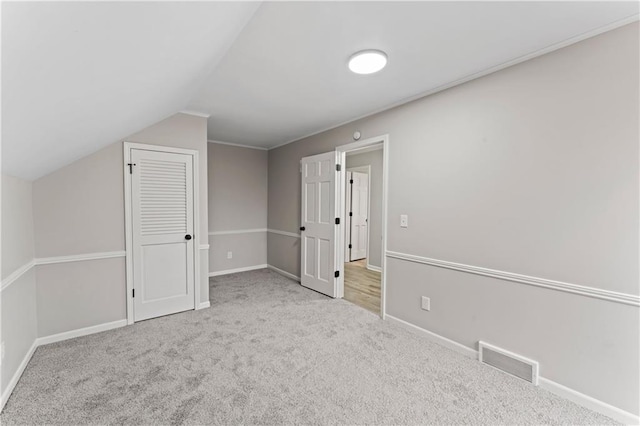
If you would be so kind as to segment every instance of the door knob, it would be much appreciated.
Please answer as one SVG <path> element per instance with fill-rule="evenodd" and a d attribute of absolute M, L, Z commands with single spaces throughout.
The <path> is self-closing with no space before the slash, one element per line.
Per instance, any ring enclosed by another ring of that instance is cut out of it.
<path fill-rule="evenodd" d="M 306 228 L 303 226 L 301 227 L 300 228 L 301 231 L 305 231 Z"/>
<path fill-rule="evenodd" d="M 188 234 L 186 236 L 185 234 L 185 239 L 187 240 L 191 240 L 192 238 L 192 236 Z"/>

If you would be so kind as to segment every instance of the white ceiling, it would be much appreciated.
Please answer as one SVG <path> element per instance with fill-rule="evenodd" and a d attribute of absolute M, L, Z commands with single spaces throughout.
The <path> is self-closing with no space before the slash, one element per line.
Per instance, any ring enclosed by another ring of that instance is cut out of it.
<path fill-rule="evenodd" d="M 201 2 L 185 3 L 68 2 L 62 3 L 2 2 L 2 172 L 28 179 L 37 178 L 165 118 L 184 108 L 224 55 L 259 4 L 230 2 L 210 3 Z"/>
<path fill-rule="evenodd" d="M 208 131 L 210 139 L 263 147 L 273 147 L 375 112 L 465 77 L 638 13 L 638 3 L 590 2 L 323 2 L 301 3 L 264 3 L 240 35 L 227 55 L 210 77 L 205 86 L 190 103 L 190 108 L 209 112 Z M 352 54 L 362 49 L 379 49 L 388 53 L 388 66 L 376 75 L 355 75 L 347 69 L 347 60 Z"/>
<path fill-rule="evenodd" d="M 638 14 L 638 2 L 413 2 L 372 2 L 230 3 L 95 2 L 87 3 L 4 3 L 2 7 L 2 172 L 29 179 L 37 178 L 185 108 L 211 114 L 207 124 L 209 139 L 262 147 L 272 147 L 389 107 L 499 65 Z M 365 76 L 350 73 L 345 65 L 349 56 L 360 49 L 382 49 L 389 55 L 389 66 L 379 73 Z"/>

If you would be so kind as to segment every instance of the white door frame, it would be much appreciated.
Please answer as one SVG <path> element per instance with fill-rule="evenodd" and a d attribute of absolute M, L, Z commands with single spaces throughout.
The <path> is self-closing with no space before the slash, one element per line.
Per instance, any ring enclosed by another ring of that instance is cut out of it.
<path fill-rule="evenodd" d="M 336 147 L 336 151 L 338 155 L 338 163 L 342 165 L 338 178 L 338 190 L 336 196 L 336 202 L 339 207 L 337 210 L 343 216 L 345 211 L 346 185 L 346 153 L 364 149 L 381 144 L 383 148 L 382 221 L 382 234 L 381 261 L 382 265 L 381 282 L 381 316 L 384 320 L 386 316 L 386 284 L 387 262 L 386 256 L 387 246 L 388 177 L 389 175 L 388 165 L 389 149 L 389 134 L 378 136 Z M 344 282 L 345 236 L 344 225 L 347 221 L 342 216 L 340 223 L 336 244 L 336 258 L 342 260 L 335 265 L 340 273 L 338 278 L 337 289 L 338 297 L 344 297 Z"/>
<path fill-rule="evenodd" d="M 194 150 L 129 142 L 123 142 L 124 159 L 123 163 L 125 219 L 126 285 L 126 305 L 127 325 L 134 324 L 133 278 L 133 228 L 132 195 L 131 187 L 132 183 L 132 177 L 126 164 L 131 163 L 131 150 L 133 149 L 190 155 L 193 159 L 193 192 L 194 228 L 193 232 L 194 246 L 194 309 L 198 309 L 200 298 L 200 288 L 201 282 L 200 266 L 199 207 L 199 162 L 198 151 Z"/>
<path fill-rule="evenodd" d="M 367 269 L 370 269 L 370 265 L 369 261 L 370 257 L 370 224 L 369 220 L 371 216 L 370 214 L 371 186 L 371 165 L 366 165 L 364 166 L 358 166 L 347 168 L 347 172 L 356 172 L 365 173 L 368 175 L 367 204 L 367 246 L 366 251 Z M 347 218 L 345 215 L 345 226 L 348 222 L 351 226 L 351 220 L 347 220 Z M 345 186 L 346 184 L 346 176 L 345 178 Z M 346 191 L 344 196 L 346 197 Z M 346 159 L 345 162 L 346 165 Z"/>

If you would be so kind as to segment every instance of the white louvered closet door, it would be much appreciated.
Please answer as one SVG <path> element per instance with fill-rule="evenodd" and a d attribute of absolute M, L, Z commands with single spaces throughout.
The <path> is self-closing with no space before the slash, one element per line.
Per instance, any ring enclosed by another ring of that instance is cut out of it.
<path fill-rule="evenodd" d="M 194 294 L 194 193 L 192 156 L 183 154 L 131 149 L 131 160 L 135 165 L 132 170 L 132 182 L 134 317 L 136 321 L 193 309 L 195 305 Z"/>

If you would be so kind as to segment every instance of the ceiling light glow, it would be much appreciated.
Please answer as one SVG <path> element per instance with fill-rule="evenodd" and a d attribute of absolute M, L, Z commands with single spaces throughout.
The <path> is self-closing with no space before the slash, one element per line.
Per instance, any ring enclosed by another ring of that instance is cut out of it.
<path fill-rule="evenodd" d="M 356 74 L 371 74 L 379 71 L 385 67 L 387 63 L 387 56 L 384 52 L 377 50 L 367 50 L 358 52 L 351 56 L 348 63 L 349 69 Z"/>

